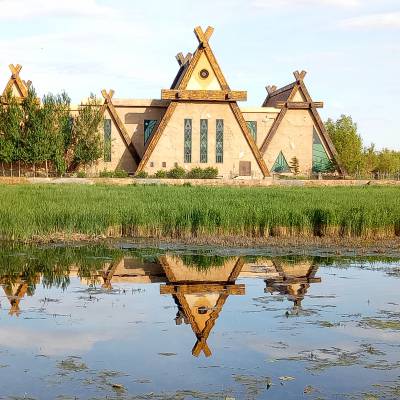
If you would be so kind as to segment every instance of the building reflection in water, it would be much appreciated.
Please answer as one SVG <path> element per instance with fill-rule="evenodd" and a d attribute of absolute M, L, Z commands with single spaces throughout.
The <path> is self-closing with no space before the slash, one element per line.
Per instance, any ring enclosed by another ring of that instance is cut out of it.
<path fill-rule="evenodd" d="M 313 260 L 306 259 L 294 261 L 288 260 L 272 259 L 272 265 L 275 270 L 275 274 L 265 279 L 266 287 L 264 291 L 271 294 L 278 293 L 287 297 L 289 301 L 293 302 L 292 314 L 298 314 L 301 309 L 302 302 L 311 284 L 321 282 L 321 278 L 315 276 L 319 267 L 314 264 Z"/>
<path fill-rule="evenodd" d="M 199 268 L 194 265 L 186 264 L 182 258 L 170 255 L 160 257 L 160 262 L 164 270 L 167 280 L 166 284 L 160 286 L 160 294 L 165 295 L 172 295 L 178 308 L 175 320 L 177 325 L 184 323 L 190 325 L 197 339 L 192 351 L 193 355 L 197 357 L 203 352 L 207 358 L 212 354 L 207 342 L 209 336 L 229 295 L 245 295 L 245 288 L 244 284 L 234 284 L 244 266 L 244 259 L 240 257 L 226 258 L 221 266 L 208 265 L 206 269 Z"/>
<path fill-rule="evenodd" d="M 194 255 L 180 255 L 166 254 L 160 257 L 155 257 L 150 261 L 144 258 L 128 256 L 115 257 L 113 261 L 104 261 L 89 268 L 85 265 L 78 266 L 72 262 L 71 266 L 65 265 L 62 268 L 54 264 L 41 268 L 27 264 L 17 268 L 0 265 L 0 284 L 9 303 L 9 315 L 20 316 L 21 300 L 26 296 L 33 296 L 36 287 L 40 282 L 47 287 L 56 286 L 64 289 L 69 285 L 71 277 L 78 277 L 83 285 L 100 286 L 106 291 L 112 290 L 113 286 L 123 283 L 132 284 L 144 284 L 161 283 L 160 295 L 171 295 L 178 309 L 175 319 L 176 325 L 188 324 L 197 338 L 191 354 L 197 357 L 202 353 L 208 358 L 211 354 L 207 341 L 227 300 L 230 295 L 245 295 L 245 284 L 236 284 L 237 277 L 263 279 L 266 285 L 265 293 L 285 295 L 293 304 L 291 313 L 298 314 L 303 300 L 312 283 L 318 283 L 322 280 L 315 276 L 318 269 L 313 259 L 301 258 L 258 258 L 254 261 L 237 256 L 233 257 L 225 257 Z M 10 274 L 5 273 L 9 270 Z"/>

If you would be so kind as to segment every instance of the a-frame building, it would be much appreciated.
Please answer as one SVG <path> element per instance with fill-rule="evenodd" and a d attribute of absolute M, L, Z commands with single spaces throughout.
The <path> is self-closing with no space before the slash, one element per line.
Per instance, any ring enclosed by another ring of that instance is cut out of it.
<path fill-rule="evenodd" d="M 292 172 L 289 167 L 294 157 L 297 157 L 300 173 L 312 173 L 336 171 L 345 176 L 346 172 L 339 161 L 336 150 L 320 117 L 317 109 L 323 107 L 323 102 L 313 102 L 304 82 L 306 71 L 294 71 L 295 82 L 278 89 L 274 86 L 267 86 L 268 95 L 263 104 L 264 108 L 272 108 L 280 110 L 262 141 L 260 145 L 260 151 L 271 172 L 282 173 Z"/>
<path fill-rule="evenodd" d="M 269 172 L 238 106 L 237 101 L 246 100 L 248 94 L 243 91 L 232 91 L 229 86 L 215 57 L 208 42 L 214 30 L 209 26 L 205 32 L 199 27 L 194 30 L 199 43 L 195 53 L 184 58 L 180 53 L 177 57 L 180 67 L 171 89 L 161 91 L 162 100 L 169 101 L 168 108 L 158 125 L 147 146 L 137 172 L 145 171 L 151 174 L 166 166 L 171 167 L 179 165 L 189 169 L 196 167 L 217 167 L 220 175 L 227 178 L 241 176 L 263 177 L 268 176 Z"/>

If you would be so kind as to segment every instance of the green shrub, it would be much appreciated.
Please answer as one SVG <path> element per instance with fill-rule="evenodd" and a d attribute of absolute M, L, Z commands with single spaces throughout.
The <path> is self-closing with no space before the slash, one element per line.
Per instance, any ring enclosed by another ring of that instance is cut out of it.
<path fill-rule="evenodd" d="M 143 178 L 148 178 L 148 173 L 145 171 L 139 171 L 141 172 L 137 172 L 135 175 L 136 178 L 140 178 L 145 179 Z"/>
<path fill-rule="evenodd" d="M 166 170 L 159 170 L 155 173 L 154 177 L 160 179 L 167 178 L 168 176 L 168 174 Z"/>
<path fill-rule="evenodd" d="M 203 179 L 216 179 L 218 175 L 218 168 L 208 167 L 203 170 Z"/>
<path fill-rule="evenodd" d="M 100 177 L 105 178 L 111 178 L 113 175 L 114 174 L 110 171 L 103 170 L 103 172 L 102 170 L 99 174 Z"/>
<path fill-rule="evenodd" d="M 186 172 L 184 168 L 179 166 L 177 166 L 168 171 L 167 176 L 168 178 L 177 179 L 181 179 L 185 178 L 186 174 Z"/>
<path fill-rule="evenodd" d="M 187 173 L 187 178 L 192 179 L 203 179 L 204 177 L 204 171 L 203 169 L 199 167 L 195 167 Z"/>
<path fill-rule="evenodd" d="M 115 178 L 126 178 L 130 175 L 124 170 L 118 169 L 114 171 L 113 176 Z"/>
<path fill-rule="evenodd" d="M 86 174 L 84 171 L 80 171 L 77 173 L 77 177 L 80 178 L 86 178 L 87 175 Z"/>

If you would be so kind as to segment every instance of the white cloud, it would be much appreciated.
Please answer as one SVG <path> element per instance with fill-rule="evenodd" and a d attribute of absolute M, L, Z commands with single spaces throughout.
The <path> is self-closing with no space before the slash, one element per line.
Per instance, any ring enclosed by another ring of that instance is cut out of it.
<path fill-rule="evenodd" d="M 0 0 L 0 19 L 5 20 L 10 20 L 17 19 L 17 20 L 48 16 L 57 17 L 70 17 L 83 16 L 85 17 L 108 16 L 115 14 L 115 12 L 112 8 L 98 4 L 96 0 L 70 0 L 66 1 L 44 0 Z"/>
<path fill-rule="evenodd" d="M 68 331 L 46 332 L 24 328 L 7 326 L 7 328 L 0 328 L 0 346 L 21 349 L 25 349 L 39 352 L 45 355 L 62 355 L 90 351 L 96 343 L 117 339 L 109 332 L 74 332 Z"/>
<path fill-rule="evenodd" d="M 273 0 L 253 0 L 253 6 L 257 8 L 268 8 L 272 9 L 293 7 L 294 8 L 312 6 L 328 6 L 348 8 L 351 7 L 357 7 L 361 5 L 361 0 L 283 0 L 279 1 Z"/>
<path fill-rule="evenodd" d="M 340 22 L 340 26 L 347 28 L 360 29 L 383 28 L 400 28 L 400 12 L 394 12 L 390 13 L 384 13 L 365 15 L 360 16 L 346 19 Z"/>

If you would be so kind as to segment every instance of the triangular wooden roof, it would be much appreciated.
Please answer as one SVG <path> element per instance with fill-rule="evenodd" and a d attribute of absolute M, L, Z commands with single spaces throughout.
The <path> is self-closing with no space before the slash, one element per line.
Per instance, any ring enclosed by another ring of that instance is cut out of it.
<path fill-rule="evenodd" d="M 238 105 L 236 99 L 246 99 L 248 95 L 244 92 L 235 92 L 231 90 L 213 53 L 209 45 L 209 40 L 215 28 L 209 26 L 204 33 L 201 27 L 195 27 L 194 32 L 199 42 L 199 44 L 193 56 L 189 53 L 185 58 L 181 53 L 177 55 L 177 59 L 180 66 L 178 73 L 171 87 L 175 91 L 162 91 L 162 98 L 168 92 L 168 96 L 174 96 L 151 138 L 136 172 L 142 171 L 148 163 L 149 159 L 169 122 L 179 102 L 184 100 L 205 101 L 226 101 L 229 105 L 260 168 L 264 176 L 269 176 L 269 171 L 251 134 Z M 221 91 L 186 91 L 190 79 L 200 59 L 204 53 L 211 66 L 221 88 Z"/>
<path fill-rule="evenodd" d="M 139 165 L 141 159 L 123 123 L 119 117 L 114 105 L 113 106 L 112 98 L 114 94 L 114 90 L 107 91 L 103 89 L 101 93 L 104 99 L 104 102 L 101 109 L 102 116 L 108 109 L 108 111 L 114 123 L 117 128 L 120 135 L 130 153 L 135 161 L 136 165 Z"/>
<path fill-rule="evenodd" d="M 210 357 L 212 353 L 207 343 L 207 340 L 229 295 L 244 295 L 244 285 L 237 285 L 234 283 L 238 276 L 244 264 L 244 259 L 241 257 L 237 257 L 236 262 L 232 264 L 232 268 L 225 284 L 220 282 L 216 283 L 211 280 L 207 282 L 179 282 L 175 274 L 175 265 L 171 264 L 170 258 L 163 256 L 160 260 L 170 284 L 160 286 L 160 294 L 172 294 L 180 312 L 181 310 L 186 320 L 191 326 L 192 330 L 195 334 L 197 339 L 192 351 L 193 356 L 198 357 L 203 352 L 206 357 Z M 202 322 L 199 321 L 194 309 L 188 300 L 194 295 L 206 299 L 211 296 L 211 302 L 216 295 L 218 295 L 213 306 L 207 320 Z"/>
<path fill-rule="evenodd" d="M 323 102 L 313 102 L 304 82 L 306 71 L 295 71 L 294 74 L 296 81 L 279 89 L 275 86 L 267 86 L 268 95 L 263 103 L 263 107 L 270 107 L 281 108 L 281 110 L 273 123 L 260 148 L 260 152 L 264 155 L 267 151 L 272 139 L 276 133 L 286 114 L 289 109 L 308 109 L 318 130 L 325 148 L 328 150 L 330 156 L 335 163 L 341 175 L 346 175 L 346 171 L 340 162 L 337 152 L 333 143 L 317 110 L 319 108 L 323 106 Z M 303 102 L 294 102 L 293 99 L 298 91 L 306 101 Z"/>
<path fill-rule="evenodd" d="M 2 95 L 3 95 L 4 98 L 12 88 L 15 87 L 17 91 L 20 98 L 22 99 L 26 98 L 28 94 L 28 90 L 31 83 L 30 81 L 26 82 L 20 79 L 20 72 L 22 68 L 22 66 L 18 64 L 16 65 L 10 64 L 9 67 L 12 74 L 8 82 L 7 83 Z"/>

